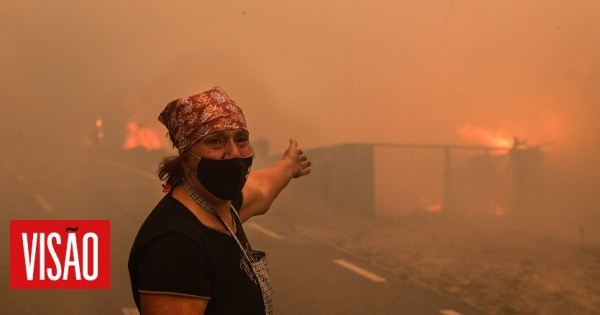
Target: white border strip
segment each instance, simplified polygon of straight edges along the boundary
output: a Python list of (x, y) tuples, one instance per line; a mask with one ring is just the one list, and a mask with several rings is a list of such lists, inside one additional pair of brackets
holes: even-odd
[(252, 228), (272, 238), (279, 239), (284, 239), (284, 237), (277, 233), (258, 224), (252, 222), (250, 223), (246, 223), (247, 226)]
[(51, 205), (46, 199), (43, 195), (37, 194), (33, 196), (37, 202), (44, 211), (49, 212), (53, 212), (55, 211), (53, 207)]
[(386, 282), (386, 279), (375, 274), (369, 271), (355, 265), (344, 260), (340, 259), (337, 259), (333, 262), (345, 268), (374, 282)]

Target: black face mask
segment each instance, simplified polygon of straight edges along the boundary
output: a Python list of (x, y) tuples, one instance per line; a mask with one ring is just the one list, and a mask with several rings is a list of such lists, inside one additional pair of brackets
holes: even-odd
[(250, 171), (252, 163), (252, 155), (244, 158), (219, 159), (199, 158), (196, 175), (198, 179), (210, 193), (219, 198), (225, 200), (233, 200), (241, 191), (244, 186)]

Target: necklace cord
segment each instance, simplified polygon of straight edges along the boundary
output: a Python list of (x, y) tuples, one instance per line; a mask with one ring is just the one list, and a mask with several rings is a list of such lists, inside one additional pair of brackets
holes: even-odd
[[(191, 186), (187, 180), (183, 180), (182, 186), (184, 189), (190, 196), (197, 203), (207, 211), (218, 218), (222, 222), (236, 242), (249, 262), (254, 262), (254, 260), (251, 260), (246, 250), (242, 245), (237, 237), (233, 231), (225, 221), (216, 211), (213, 206), (197, 194), (195, 190)], [(233, 213), (239, 218), (237, 213), (234, 209)], [(233, 206), (230, 207), (233, 209)]]

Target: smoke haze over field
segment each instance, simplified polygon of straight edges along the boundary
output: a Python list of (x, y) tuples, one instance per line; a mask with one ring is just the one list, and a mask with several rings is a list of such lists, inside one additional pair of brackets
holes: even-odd
[(4, 106), (1, 140), (7, 144), (30, 147), (49, 139), (59, 144), (81, 145), (93, 130), (96, 119), (103, 119), (107, 143), (122, 143), (128, 123), (132, 120), (163, 135), (165, 131), (155, 118), (167, 102), (220, 85), (244, 108), (253, 139), (269, 139), (272, 151), (284, 150), (288, 137), (296, 137), (305, 149), (349, 142), (435, 143), (479, 144), (459, 137), (458, 131), (467, 124), (527, 139), (529, 144), (555, 142), (546, 148), (554, 163), (571, 176), (571, 185), (592, 206), (600, 179), (597, 149), (600, 145), (600, 57), (600, 2), (595, 0), (569, 1), (322, 1), (282, 2), (260, 1), (174, 1), (88, 2), (66, 1), (3, 1), (0, 38), (4, 44), (0, 52), (3, 73), (1, 89)]

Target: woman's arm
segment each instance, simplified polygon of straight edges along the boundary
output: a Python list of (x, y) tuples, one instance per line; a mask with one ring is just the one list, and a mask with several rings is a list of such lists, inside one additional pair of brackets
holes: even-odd
[(140, 301), (142, 312), (142, 314), (147, 315), (192, 315), (204, 314), (208, 301), (208, 299), (197, 298), (173, 295), (161, 294), (152, 294), (140, 293)]
[(311, 163), (303, 154), (302, 150), (297, 149), (297, 140), (290, 139), (290, 144), (284, 154), (282, 159), (265, 169), (251, 171), (246, 183), (242, 191), (243, 195), (243, 203), (239, 213), (241, 221), (244, 222), (253, 216), (264, 214), (269, 208), (274, 200), (293, 178), (297, 178), (309, 174)]

